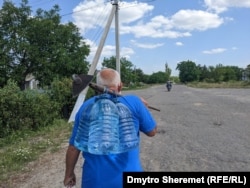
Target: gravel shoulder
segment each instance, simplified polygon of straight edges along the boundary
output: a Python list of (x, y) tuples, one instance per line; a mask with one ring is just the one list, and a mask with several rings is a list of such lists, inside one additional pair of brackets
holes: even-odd
[[(145, 98), (151, 106), (161, 109), (160, 112), (151, 110), (158, 124), (158, 134), (154, 137), (150, 138), (141, 134), (141, 158), (145, 171), (250, 171), (250, 118), (249, 114), (250, 110), (250, 89), (201, 89), (191, 88), (181, 85), (173, 85), (172, 92), (167, 92), (164, 84), (143, 90), (139, 90), (133, 91), (133, 93)], [(27, 168), (31, 170), (27, 173), (20, 174), (10, 177), (11, 181), (10, 185), (2, 185), (0, 187), (39, 188), (62, 188), (65, 168), (65, 155), (67, 147), (67, 137), (57, 153), (46, 153), (38, 160), (29, 164)], [(77, 180), (77, 187), (80, 187), (81, 171), (81, 166), (83, 161), (80, 157), (76, 168)], [(122, 94), (132, 93), (127, 91)]]

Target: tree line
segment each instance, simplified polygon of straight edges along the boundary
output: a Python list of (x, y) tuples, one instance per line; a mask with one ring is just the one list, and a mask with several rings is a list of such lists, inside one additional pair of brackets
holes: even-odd
[[(16, 81), (18, 85), (22, 90), (25, 89), (25, 79), (27, 76), (32, 74), (39, 82), (40, 87), (49, 86), (54, 78), (60, 78), (70, 77), (74, 74), (87, 74), (90, 64), (87, 60), (87, 58), (90, 52), (90, 47), (84, 42), (84, 38), (80, 35), (79, 30), (71, 21), (65, 24), (61, 23), (60, 9), (58, 5), (56, 5), (50, 10), (46, 11), (39, 8), (34, 15), (31, 15), (31, 9), (28, 5), (28, 0), (22, 0), (19, 7), (15, 6), (11, 1), (4, 1), (2, 8), (0, 10), (0, 46), (2, 50), (0, 53), (0, 87), (6, 85), (9, 79)], [(162, 82), (162, 72), (159, 72), (160, 76), (153, 75), (152, 79), (149, 75), (145, 75), (140, 68), (135, 69), (135, 66), (129, 61), (124, 58), (121, 58), (121, 70), (123, 82), (127, 84), (137, 82), (145, 82), (147, 83)], [(115, 68), (113, 65), (114, 56), (107, 59), (106, 57), (103, 61), (103, 66)], [(164, 74), (165, 81), (167, 79)], [(160, 78), (159, 80), (154, 78)]]
[(250, 80), (250, 65), (248, 65), (246, 69), (240, 68), (237, 66), (225, 66), (221, 64), (216, 65), (215, 67), (213, 66), (200, 65), (200, 64), (196, 65), (195, 62), (191, 61), (187, 60), (189, 61), (183, 61), (177, 64), (177, 65), (176, 69), (179, 70), (179, 77), (180, 81), (184, 83), (189, 82), (195, 82), (193, 81), (204, 82), (217, 83), (222, 82), (235, 81)]

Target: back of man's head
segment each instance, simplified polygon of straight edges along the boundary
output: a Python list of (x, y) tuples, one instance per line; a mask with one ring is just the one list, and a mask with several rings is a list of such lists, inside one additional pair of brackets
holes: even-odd
[(108, 87), (108, 88), (113, 87), (118, 88), (121, 84), (120, 74), (115, 70), (110, 68), (107, 68), (103, 69), (97, 73), (96, 81), (98, 85), (100, 85)]

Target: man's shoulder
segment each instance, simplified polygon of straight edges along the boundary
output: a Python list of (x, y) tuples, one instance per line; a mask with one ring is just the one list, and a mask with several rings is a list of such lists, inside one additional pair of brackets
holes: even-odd
[(132, 99), (138, 100), (140, 98), (136, 95), (132, 94), (127, 94), (122, 96), (123, 98)]
[(124, 104), (130, 108), (131, 109), (136, 110), (137, 108), (137, 110), (141, 108), (142, 104), (140, 103), (142, 103), (141, 99), (137, 96), (132, 94), (127, 94), (129, 95), (124, 95), (118, 98), (118, 101), (122, 102)]
[(120, 101), (124, 101), (122, 100), (129, 102), (135, 102), (133, 103), (140, 101), (140, 98), (138, 96), (131, 94), (126, 94), (128, 95), (124, 95), (120, 97), (119, 98)]
[(84, 109), (85, 107), (90, 105), (94, 103), (95, 101), (96, 96), (94, 96), (92, 97), (87, 99), (83, 102), (81, 106), (80, 111)]
[(89, 98), (84, 101), (84, 103), (87, 103), (95, 100), (96, 98), (96, 96), (93, 96)]

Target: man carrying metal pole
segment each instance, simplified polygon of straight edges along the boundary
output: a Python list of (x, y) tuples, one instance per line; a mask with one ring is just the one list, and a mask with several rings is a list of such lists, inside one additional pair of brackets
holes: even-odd
[[(94, 96), (83, 103), (78, 113), (77, 114), (66, 155), (66, 168), (65, 172), (64, 185), (68, 187), (73, 187), (76, 183), (76, 178), (74, 170), (81, 151), (84, 159), (82, 174), (82, 188), (122, 188), (123, 183), (122, 178), (124, 172), (132, 171), (139, 172), (143, 171), (142, 165), (140, 159), (140, 151), (139, 144), (129, 150), (124, 150), (117, 152), (116, 148), (111, 150), (114, 152), (102, 153), (98, 153), (105, 148), (110, 148), (110, 146), (114, 144), (119, 148), (124, 146), (124, 141), (127, 139), (119, 139), (122, 138), (132, 138), (138, 140), (140, 139), (140, 133), (143, 133), (148, 136), (151, 137), (155, 136), (157, 129), (157, 124), (147, 107), (140, 98), (134, 95), (129, 95), (125, 96), (117, 97), (117, 102), (128, 108), (129, 113), (121, 110), (117, 122), (110, 121), (115, 113), (115, 111), (110, 112), (111, 106), (106, 103), (101, 103), (99, 114), (95, 115), (97, 120), (89, 118), (89, 115), (93, 115), (92, 107), (95, 106), (98, 96)], [(122, 89), (122, 84), (119, 73), (113, 69), (106, 68), (97, 73), (97, 84), (107, 88), (107, 89), (119, 94)], [(84, 136), (79, 137), (81, 140), (83, 137), (87, 144), (87, 147), (80, 149), (78, 139), (77, 135), (79, 130), (85, 133), (82, 128), (89, 129), (93, 128), (94, 122), (99, 122), (95, 132), (87, 131), (86, 137)], [(113, 138), (114, 135), (109, 127), (115, 128), (115, 123), (119, 127), (117, 135), (117, 142), (111, 142), (111, 145), (108, 142), (108, 138)], [(134, 128), (135, 133), (132, 137), (127, 128), (130, 128), (130, 124)], [(98, 147), (94, 141), (98, 141), (102, 147)], [(108, 112), (108, 118), (104, 118), (106, 110)], [(131, 119), (124, 124), (124, 119), (121, 118)], [(124, 128), (127, 133), (120, 132)], [(93, 135), (98, 131), (98, 137)], [(129, 141), (127, 146), (132, 145)], [(96, 152), (93, 152), (93, 147)]]

